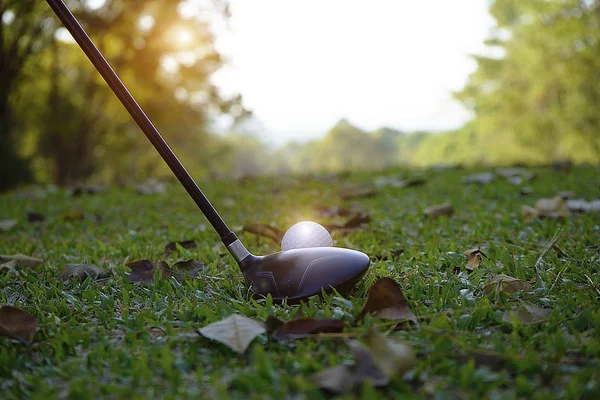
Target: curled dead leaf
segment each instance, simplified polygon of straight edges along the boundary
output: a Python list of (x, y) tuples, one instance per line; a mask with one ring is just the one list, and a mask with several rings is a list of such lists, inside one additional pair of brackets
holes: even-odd
[(338, 191), (338, 195), (343, 199), (357, 198), (364, 197), (370, 197), (375, 195), (376, 193), (375, 189), (371, 186), (367, 185), (350, 185), (352, 186), (347, 186), (343, 188)]
[(196, 243), (195, 240), (185, 240), (183, 241), (171, 242), (166, 245), (164, 251), (167, 254), (177, 251), (177, 246), (181, 246), (182, 248), (187, 249), (196, 247)]
[(161, 279), (165, 280), (170, 278), (172, 272), (167, 263), (163, 261), (155, 262), (148, 260), (139, 260), (126, 264), (132, 270), (128, 277), (129, 281), (132, 283), (137, 283), (154, 284), (154, 274), (157, 268), (160, 268)]
[(0, 309), (0, 335), (21, 341), (26, 344), (30, 344), (33, 340), (37, 323), (36, 318), (24, 311), (18, 308), (9, 306), (2, 306)]
[(261, 236), (269, 238), (276, 242), (278, 244), (280, 244), (284, 234), (284, 232), (278, 228), (270, 225), (259, 223), (251, 223), (243, 226), (243, 231), (255, 234)]
[(291, 320), (278, 327), (273, 337), (279, 340), (293, 340), (312, 336), (321, 333), (337, 333), (342, 332), (345, 326), (344, 321), (335, 319), (320, 319), (307, 318), (303, 319)]
[(348, 345), (354, 357), (354, 363), (351, 365), (342, 364), (335, 367), (329, 368), (315, 374), (311, 377), (311, 381), (320, 388), (329, 392), (339, 394), (352, 392), (358, 388), (360, 384), (367, 380), (371, 382), (374, 387), (383, 387), (389, 384), (389, 379), (383, 375), (373, 362), (372, 356), (369, 350), (358, 341), (350, 340)]
[(16, 220), (0, 220), (0, 231), (1, 231), (5, 232), (11, 230), (15, 225), (16, 227), (17, 222)]
[(478, 248), (474, 248), (476, 249), (470, 249), (465, 251), (464, 254), (468, 256), (468, 260), (466, 265), (466, 269), (470, 271), (472, 271), (478, 268), (481, 262), (481, 256), (485, 256), (485, 254)]
[(492, 279), (489, 284), (486, 285), (484, 289), (485, 293), (487, 294), (495, 292), (497, 293), (499, 292), (514, 293), (518, 291), (530, 292), (534, 289), (531, 284), (525, 281), (503, 274), (499, 274)]
[(367, 335), (365, 345), (369, 349), (374, 364), (384, 376), (390, 380), (397, 376), (401, 376), (416, 365), (416, 355), (411, 345), (396, 341), (385, 336), (374, 329)]
[(479, 173), (470, 175), (464, 178), (463, 177), (463, 182), (466, 183), (487, 184), (493, 182), (496, 178), (494, 174), (490, 172), (486, 172), (482, 173)]
[(198, 272), (204, 268), (204, 263), (193, 259), (185, 261), (180, 261), (174, 264), (171, 269), (173, 275), (174, 275), (178, 282), (183, 282), (186, 277), (195, 278), (198, 276)]
[(531, 304), (522, 304), (519, 308), (512, 310), (504, 312), (502, 320), (507, 323), (512, 323), (516, 321), (523, 325), (531, 325), (541, 323), (546, 321), (552, 310), (545, 308), (541, 308)]
[(102, 268), (95, 265), (89, 264), (66, 264), (59, 278), (66, 281), (72, 278), (77, 278), (83, 281), (88, 277), (92, 279), (99, 279), (104, 278), (109, 276), (109, 273)]
[(28, 212), (26, 213), (28, 222), (42, 222), (45, 220), (45, 216), (42, 214), (38, 212)]
[(42, 262), (42, 260), (37, 258), (31, 257), (21, 254), (16, 254), (12, 255), (0, 255), (0, 264), (4, 264), (10, 261), (15, 261), (14, 266), (17, 267), (21, 267), (31, 269), (36, 269)]
[(567, 217), (570, 215), (567, 201), (563, 198), (559, 196), (551, 198), (544, 198), (537, 200), (534, 207), (526, 206), (522, 206), (521, 213), (524, 220), (529, 221), (539, 218), (543, 218), (558, 219)]
[(369, 290), (367, 300), (362, 309), (355, 319), (355, 324), (363, 319), (368, 312), (379, 318), (398, 321), (398, 322), (409, 321), (417, 325), (417, 318), (411, 310), (399, 284), (390, 278), (384, 277), (376, 282)]
[(234, 314), (222, 320), (208, 325), (198, 330), (201, 335), (224, 344), (234, 351), (240, 354), (244, 353), (254, 338), (266, 331), (263, 324), (249, 318)]
[(424, 214), (429, 216), (431, 217), (450, 216), (454, 213), (454, 209), (452, 205), (449, 203), (445, 203), (438, 205), (427, 208), (423, 211)]

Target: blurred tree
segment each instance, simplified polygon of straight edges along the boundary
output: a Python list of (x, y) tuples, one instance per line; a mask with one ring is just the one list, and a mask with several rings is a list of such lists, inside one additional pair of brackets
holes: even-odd
[(0, 191), (7, 189), (21, 182), (30, 180), (32, 176), (28, 163), (20, 156), (19, 145), (22, 138), (20, 120), (15, 114), (14, 105), (15, 99), (11, 96), (16, 90), (24, 78), (23, 69), (30, 58), (38, 53), (43, 49), (52, 33), (51, 23), (47, 18), (48, 14), (44, 4), (34, 0), (0, 0), (0, 178)]
[[(210, 118), (224, 112), (240, 119), (246, 116), (240, 97), (222, 98), (209, 78), (224, 62), (215, 49), (209, 21), (201, 17), (200, 9), (191, 10), (189, 2), (178, 0), (151, 0), (141, 1), (107, 0), (98, 7), (98, 2), (70, 1), (69, 6), (118, 74), (174, 149), (184, 157), (196, 159), (192, 169), (204, 171), (201, 160), (214, 155), (216, 138), (207, 132)], [(44, 9), (32, 14), (32, 20), (42, 19), (50, 32), (34, 59), (24, 65), (22, 75), (28, 78), (11, 88), (10, 95), (18, 99), (16, 108), (26, 130), (24, 149), (28, 152), (39, 176), (55, 183), (66, 184), (92, 177), (106, 181), (124, 182), (153, 174), (168, 173), (165, 165), (85, 56), (53, 15), (46, 4)], [(210, 18), (218, 18), (223, 2), (215, 0)]]
[(470, 128), (479, 133), (481, 144), (488, 149), (488, 163), (525, 161), (536, 163), (566, 158), (580, 162), (600, 162), (600, 50), (600, 2), (592, 0), (494, 0), (489, 10), (497, 23), (496, 33), (486, 42), (498, 55), (476, 57), (478, 68), (464, 89), (455, 96), (476, 113)]

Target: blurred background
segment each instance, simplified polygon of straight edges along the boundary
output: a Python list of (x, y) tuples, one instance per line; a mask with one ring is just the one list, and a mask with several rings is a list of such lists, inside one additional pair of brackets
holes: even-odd
[[(413, 2), (404, 1), (148, 0), (67, 0), (68, 5), (195, 178), (237, 177), (264, 174), (337, 172), (348, 170), (377, 170), (392, 166), (485, 165), (548, 164), (558, 161), (598, 164), (600, 157), (600, 1), (590, 0), (472, 0)], [(0, 0), (0, 191), (33, 182), (69, 185), (79, 182), (123, 184), (151, 177), (171, 176), (168, 169), (43, 0)]]

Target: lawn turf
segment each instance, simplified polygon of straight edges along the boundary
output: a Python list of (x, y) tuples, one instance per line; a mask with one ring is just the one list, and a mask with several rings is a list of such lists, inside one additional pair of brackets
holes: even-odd
[[(202, 188), (234, 231), (251, 222), (264, 222), (286, 229), (297, 221), (343, 222), (345, 217), (321, 218), (315, 206), (361, 205), (372, 217), (367, 229), (333, 235), (335, 245), (365, 251), (373, 260), (370, 270), (351, 296), (344, 298), (336, 293), (312, 299), (301, 308), (305, 317), (344, 319), (350, 323), (363, 306), (368, 289), (378, 277), (389, 276), (401, 284), (421, 327), (389, 334), (414, 344), (419, 364), (403, 377), (397, 377), (387, 388), (375, 389), (367, 382), (356, 395), (363, 398), (600, 398), (600, 275), (600, 212), (574, 214), (562, 220), (545, 219), (523, 222), (520, 207), (567, 190), (588, 201), (600, 198), (600, 169), (589, 167), (558, 172), (548, 169), (532, 169), (536, 178), (519, 186), (500, 179), (486, 185), (464, 184), (461, 179), (476, 171), (458, 169), (411, 171), (393, 169), (377, 173), (357, 173), (328, 176), (267, 178), (199, 182)], [(171, 182), (165, 192), (142, 196), (133, 189), (113, 188), (95, 195), (70, 196), (67, 190), (32, 189), (0, 195), (0, 219), (18, 219), (18, 226), (0, 234), (0, 254), (20, 253), (44, 259), (40, 268), (0, 273), (0, 305), (15, 305), (38, 318), (38, 331), (30, 347), (0, 336), (0, 393), (2, 398), (141, 398), (329, 398), (309, 381), (312, 374), (353, 359), (343, 338), (318, 338), (279, 343), (266, 335), (259, 336), (241, 357), (223, 345), (200, 336), (196, 329), (235, 313), (264, 321), (269, 314), (288, 320), (298, 311), (298, 306), (275, 305), (268, 299), (253, 299), (235, 265), (204, 218), (181, 187)], [(159, 281), (153, 286), (129, 283), (127, 263), (138, 259), (164, 260), (171, 264), (193, 257), (207, 264), (199, 279)], [(425, 185), (378, 188), (375, 196), (342, 201), (336, 192), (347, 184), (372, 184), (379, 176), (424, 176)], [(532, 325), (502, 322), (503, 311), (523, 301), (553, 310), (545, 322)], [(89, 263), (113, 269), (110, 279), (64, 283), (58, 278), (64, 264)], [(493, 276), (501, 273), (531, 282), (534, 292), (486, 297), (483, 289)], [(242, 232), (240, 238), (254, 254), (267, 254), (279, 250), (271, 240)], [(456, 211), (452, 217), (429, 218), (423, 215), (423, 208), (450, 201)], [(482, 245), (485, 255), (478, 269), (467, 274), (464, 251)], [(171, 241), (194, 239), (198, 247), (164, 255), (164, 246)], [(363, 323), (345, 329), (349, 336), (358, 338), (378, 321), (368, 315)], [(556, 232), (562, 232), (557, 245), (567, 254), (566, 258), (551, 250), (537, 261)], [(27, 211), (41, 212), (46, 218), (41, 223), (27, 222)], [(531, 186), (533, 193), (526, 196), (519, 194), (522, 186)]]

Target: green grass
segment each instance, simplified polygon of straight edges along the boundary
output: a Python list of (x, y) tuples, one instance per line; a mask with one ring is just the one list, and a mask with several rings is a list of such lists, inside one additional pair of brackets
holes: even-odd
[[(389, 276), (401, 283), (412, 308), (420, 320), (420, 329), (391, 333), (393, 337), (413, 343), (419, 357), (417, 366), (383, 390), (364, 385), (359, 398), (600, 398), (600, 303), (600, 213), (577, 214), (563, 220), (541, 219), (526, 223), (520, 217), (520, 206), (565, 190), (589, 201), (600, 198), (600, 170), (591, 167), (562, 172), (536, 168), (532, 195), (520, 196), (519, 187), (501, 180), (482, 186), (462, 183), (462, 178), (474, 171), (448, 170), (419, 172), (427, 178), (425, 186), (379, 189), (375, 197), (341, 201), (335, 192), (345, 184), (371, 182), (379, 175), (411, 174), (402, 170), (311, 178), (267, 178), (254, 180), (201, 182), (201, 187), (235, 230), (250, 222), (270, 223), (284, 229), (300, 220), (332, 221), (319, 218), (314, 206), (359, 204), (371, 214), (370, 230), (334, 235), (335, 245), (363, 250), (373, 258), (401, 248), (405, 252), (389, 260), (374, 261), (366, 277), (347, 299), (335, 294), (312, 299), (302, 307), (305, 317), (353, 319), (364, 303), (368, 289), (378, 277)], [(196, 329), (236, 312), (262, 321), (270, 314), (288, 320), (299, 306), (274, 305), (269, 299), (253, 299), (244, 285), (239, 271), (200, 212), (178, 184), (171, 183), (165, 193), (142, 196), (129, 189), (111, 189), (100, 194), (71, 197), (63, 190), (46, 193), (45, 198), (11, 193), (0, 196), (0, 219), (18, 219), (18, 226), (0, 234), (0, 254), (21, 253), (45, 259), (36, 271), (23, 270), (0, 274), (0, 303), (22, 308), (39, 319), (35, 342), (29, 347), (0, 336), (0, 393), (2, 398), (229, 398), (328, 398), (308, 380), (313, 373), (352, 359), (343, 339), (320, 338), (281, 343), (261, 334), (242, 357), (220, 344), (197, 335)], [(160, 281), (154, 286), (129, 284), (125, 263), (140, 259), (174, 261), (195, 258), (207, 264), (198, 280)], [(110, 279), (65, 284), (58, 278), (64, 264), (85, 262), (113, 268)], [(521, 301), (553, 309), (546, 322), (536, 325), (502, 323), (502, 311)], [(496, 298), (483, 295), (483, 286), (499, 272), (531, 282), (535, 291)], [(467, 262), (462, 251), (484, 245), (486, 257), (479, 268), (470, 274), (454, 270)], [(561, 259), (554, 250), (545, 255), (539, 283), (534, 266), (547, 244), (560, 228), (563, 234), (558, 244), (569, 256)], [(240, 237), (251, 251), (262, 255), (278, 250), (270, 240), (243, 233)], [(423, 208), (448, 201), (456, 207), (454, 217), (433, 219), (422, 216)], [(198, 247), (163, 256), (164, 246), (173, 240), (196, 239)], [(376, 320), (368, 316), (363, 324), (346, 330), (359, 339)], [(27, 223), (26, 211), (37, 211), (47, 216), (43, 223)], [(81, 210), (83, 220), (63, 221), (62, 214)]]

